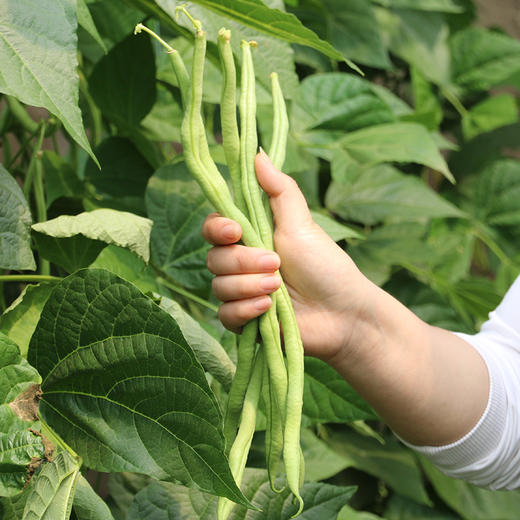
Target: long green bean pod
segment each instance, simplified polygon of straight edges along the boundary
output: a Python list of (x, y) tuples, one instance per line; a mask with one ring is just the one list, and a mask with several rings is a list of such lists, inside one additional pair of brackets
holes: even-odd
[(262, 239), (266, 248), (273, 249), (272, 226), (266, 215), (262, 200), (262, 193), (256, 177), (254, 163), (258, 145), (258, 141), (256, 125), (256, 107), (255, 76), (250, 42), (241, 41), (242, 55), (242, 65), (240, 107), (241, 132), (240, 137), (240, 161), (242, 180), (242, 189), (253, 225)]
[(282, 414), (279, 409), (279, 405), (276, 399), (276, 395), (272, 388), (270, 383), (267, 363), (265, 363), (262, 390), (262, 394), (266, 412), (266, 429), (265, 433), (266, 463), (271, 489), (278, 493), (283, 491), (284, 487), (278, 489), (275, 482), (283, 449), (283, 427)]
[(189, 76), (183, 60), (178, 51), (173, 48), (153, 31), (141, 23), (135, 25), (134, 34), (138, 34), (143, 31), (145, 31), (158, 41), (167, 50), (171, 65), (177, 78), (177, 80), (181, 94), (183, 105), (186, 106), (187, 102), (189, 87)]
[(304, 361), (303, 346), (293, 308), (286, 288), (284, 284), (276, 294), (277, 300), (277, 309), (282, 328), (284, 332), (284, 343), (287, 360), (288, 386), (284, 431), (284, 441), (283, 456), (288, 486), (299, 502), (299, 509), (295, 516), (299, 514), (303, 508), (303, 501), (299, 493), (300, 482), (303, 478), (300, 457), (300, 441), (301, 413), (303, 402), (304, 368)]
[(258, 320), (254, 319), (247, 323), (239, 339), (238, 346), (236, 370), (229, 393), (224, 420), (224, 435), (226, 442), (226, 448), (229, 450), (235, 438), (244, 399), (250, 379), (253, 365), (258, 329)]
[(273, 133), (271, 143), (268, 154), (275, 168), (281, 170), (285, 159), (289, 127), (289, 123), (287, 113), (284, 97), (279, 83), (278, 74), (274, 72), (270, 74), (272, 88), (273, 110)]
[[(251, 443), (255, 429), (258, 404), (261, 391), (264, 366), (264, 359), (263, 350), (259, 349), (257, 353), (250, 382), (245, 397), (241, 417), (239, 430), (229, 454), (229, 464), (233, 475), (238, 486), (240, 486), (243, 476)], [(226, 520), (228, 516), (235, 504), (228, 499), (221, 497), (218, 503), (217, 520)]]
[(246, 212), (245, 202), (241, 187), (240, 168), (240, 140), (237, 121), (236, 90), (236, 69), (230, 43), (231, 31), (223, 28), (218, 32), (218, 47), (222, 73), (223, 77), (223, 86), (221, 98), (220, 112), (223, 146), (227, 164), (230, 174), (235, 202), (241, 211)]

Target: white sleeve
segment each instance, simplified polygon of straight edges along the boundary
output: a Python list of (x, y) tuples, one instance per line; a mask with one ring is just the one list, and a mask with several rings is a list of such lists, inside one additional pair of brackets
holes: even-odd
[(488, 321), (484, 323), (480, 332), (475, 335), (456, 333), (477, 349), (485, 361), (490, 375), (490, 392), (487, 406), (479, 421), (471, 431), (462, 438), (451, 444), (437, 447), (417, 446), (405, 443), (425, 456), (447, 475), (468, 481), (479, 486), (495, 489), (514, 489), (520, 487), (520, 277), (518, 277), (497, 309), (490, 313)]

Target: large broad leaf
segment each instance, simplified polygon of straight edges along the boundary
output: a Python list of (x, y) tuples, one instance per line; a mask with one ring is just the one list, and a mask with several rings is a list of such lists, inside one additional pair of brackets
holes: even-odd
[(344, 506), (338, 515), (337, 520), (377, 520), (382, 518), (382, 517), (363, 511), (359, 511), (352, 508), (348, 506)]
[(376, 419), (377, 417), (368, 404), (363, 401), (340, 375), (327, 364), (316, 358), (305, 357), (305, 378), (303, 408), (303, 413), (314, 422), (323, 423), (327, 422), (346, 423), (364, 419)]
[(213, 377), (222, 384), (224, 390), (229, 391), (235, 371), (235, 366), (222, 346), (216, 339), (203, 329), (201, 325), (182, 309), (178, 303), (166, 297), (161, 297), (160, 306), (175, 319), (188, 343), (195, 352), (198, 359), (206, 371), (210, 373)]
[(64, 450), (56, 456), (51, 463), (45, 463), (40, 473), (31, 482), (31, 487), (28, 495), (23, 518), (29, 520), (44, 520), (48, 519), (59, 520), (69, 520), (75, 488), (80, 468), (78, 460)]
[(360, 435), (352, 431), (344, 429), (329, 432), (325, 440), (329, 446), (341, 456), (351, 461), (351, 466), (381, 479), (398, 493), (422, 504), (431, 504), (421, 479), (421, 475), (418, 464), (411, 450), (404, 448), (394, 439), (390, 437), (386, 438), (384, 446), (375, 439)]
[(502, 33), (495, 32), (481, 28), (473, 27), (463, 31), (457, 32), (451, 40), (452, 66), (452, 73), (453, 81), (464, 90), (469, 91), (486, 90), (493, 86), (503, 82), (520, 70), (520, 42)]
[(222, 15), (236, 20), (259, 31), (291, 43), (295, 43), (312, 47), (333, 59), (341, 61), (345, 60), (352, 68), (359, 70), (353, 63), (327, 42), (321, 39), (312, 31), (303, 26), (295, 16), (276, 9), (270, 9), (260, 0), (196, 0), (194, 2)]
[(26, 488), (24, 491), (12, 497), (0, 497), (0, 517), (4, 520), (23, 520), (24, 509), (26, 504), (27, 498), (30, 492), (30, 488)]
[(369, 224), (373, 224), (394, 217), (410, 220), (421, 218), (444, 217), (459, 217), (463, 214), (454, 206), (442, 198), (424, 183), (420, 178), (410, 175), (406, 175), (389, 165), (380, 165), (370, 168), (353, 167), (340, 158), (343, 156), (339, 154), (333, 159), (332, 168), (343, 172), (335, 172), (334, 176), (341, 176), (341, 181), (335, 181), (330, 184), (326, 197), (326, 207), (346, 220), (352, 220)]
[(512, 159), (502, 159), (485, 168), (479, 175), (475, 191), (474, 207), (478, 218), (483, 222), (498, 225), (516, 226), (520, 224), (520, 163)]
[(138, 37), (131, 35), (111, 49), (109, 53), (97, 63), (89, 79), (89, 88), (93, 98), (103, 113), (115, 123), (124, 128), (130, 128), (138, 124), (143, 119), (153, 106), (156, 97), (155, 82), (155, 62), (153, 50), (150, 39), (146, 34)]
[(327, 445), (324, 441), (320, 439), (309, 429), (302, 429), (300, 441), (305, 462), (305, 479), (308, 481), (318, 481), (330, 478), (337, 474), (350, 465), (350, 460), (344, 458), (340, 456)]
[(324, 74), (312, 75), (302, 81), (297, 99), (292, 107), (291, 114), (292, 120), (298, 129), (319, 128), (333, 130), (351, 131), (365, 127), (394, 121), (395, 118), (390, 108), (374, 91), (370, 83), (352, 74), (338, 73), (328, 73)]
[(404, 9), (377, 9), (377, 18), (383, 39), (393, 53), (417, 67), (428, 79), (436, 84), (445, 85), (449, 84), (450, 78), (450, 55), (448, 43), (449, 28), (441, 13), (418, 11)]
[(81, 113), (78, 106), (77, 41), (76, 32), (77, 28), (76, 3), (71, 0), (41, 0), (36, 5), (30, 0), (9, 0), (0, 4), (0, 92), (15, 96), (26, 104), (45, 107), (60, 119), (71, 136), (86, 150), (93, 155), (83, 127)]
[(80, 475), (77, 481), (73, 502), (73, 506), (74, 512), (78, 520), (115, 520), (108, 506), (103, 500), (92, 488), (87, 480), (81, 475)]
[(162, 166), (150, 179), (146, 192), (146, 203), (148, 215), (153, 221), (153, 227), (151, 235), (151, 251), (153, 262), (180, 284), (191, 289), (203, 289), (208, 288), (211, 278), (206, 266), (206, 257), (210, 246), (203, 238), (200, 231), (204, 219), (211, 211), (211, 207), (207, 202), (198, 184), (193, 179), (184, 162), (173, 165)]
[(463, 116), (462, 123), (463, 134), (465, 139), (469, 140), (483, 133), (491, 131), (497, 128), (518, 122), (518, 108), (515, 96), (505, 93), (488, 98), (474, 106)]
[(85, 29), (88, 33), (101, 47), (106, 54), (107, 51), (106, 46), (97, 29), (91, 14), (87, 5), (86, 0), (77, 0), (77, 12), (78, 24)]
[[(295, 72), (293, 51), (288, 43), (278, 40), (269, 35), (236, 21), (226, 13), (216, 14), (205, 6), (191, 5), (189, 10), (192, 15), (201, 21), (209, 41), (216, 43), (219, 29), (225, 27), (231, 30), (232, 37), (230, 43), (239, 63), (241, 59), (240, 40), (252, 40), (257, 41), (258, 45), (253, 54), (256, 76), (263, 87), (264, 92), (259, 91), (259, 101), (266, 103), (270, 101), (265, 92), (271, 92), (271, 81), (269, 76), (271, 72), (278, 72), (281, 86), (287, 98), (291, 98), (296, 90), (298, 83), (298, 78)], [(220, 67), (214, 68), (209, 62), (205, 74), (205, 91), (214, 90), (206, 94), (208, 100), (220, 103), (221, 83)], [(157, 3), (174, 18), (176, 8), (184, 3), (177, 0), (158, 0)], [(188, 48), (179, 49), (184, 58), (189, 71), (193, 46), (190, 41)], [(192, 23), (184, 16), (177, 21), (192, 32)], [(276, 0), (268, 0), (265, 4), (279, 3)], [(236, 2), (228, 4), (233, 8)]]
[(29, 207), (22, 191), (15, 180), (0, 163), (0, 220), (2, 224), (0, 231), (0, 268), (20, 270), (35, 270), (36, 266), (30, 245), (30, 227), (32, 219)]
[[(216, 518), (217, 500), (195, 490), (190, 490), (178, 485), (163, 483), (152, 483), (137, 494), (128, 513), (127, 520), (140, 520), (144, 518), (148, 520), (191, 520), (195, 518), (202, 520), (211, 520)], [(289, 520), (298, 508), (292, 501), (290, 492), (286, 489), (280, 494), (274, 493), (270, 488), (266, 471), (246, 468), (243, 480), (244, 493), (261, 511), (253, 512), (237, 505), (229, 515), (229, 520), (243, 520), (247, 519), (262, 520)], [(299, 518), (303, 520), (335, 520), (339, 511), (351, 498), (356, 488), (319, 483), (305, 483), (300, 491), (305, 505)]]
[(71, 163), (52, 151), (46, 150), (43, 154), (42, 158), (45, 175), (45, 180), (46, 202), (48, 207), (57, 199), (61, 197), (82, 198), (85, 194), (85, 188), (83, 183), (78, 177)]
[(127, 249), (113, 245), (109, 245), (100, 252), (95, 261), (90, 264), (90, 268), (105, 269), (130, 282), (137, 286), (142, 292), (147, 293), (158, 292), (159, 288), (157, 284), (151, 267), (145, 263), (143, 259)]
[(341, 139), (341, 146), (356, 160), (362, 163), (374, 164), (382, 162), (413, 162), (425, 165), (440, 172), (452, 181), (454, 179), (432, 138), (424, 126), (413, 123), (397, 123), (380, 125), (351, 132)]
[[(88, 239), (116, 245), (127, 248), (135, 253), (145, 260), (149, 261), (149, 241), (152, 224), (150, 220), (130, 213), (107, 209), (100, 209), (89, 212), (84, 212), (78, 215), (63, 215), (51, 220), (33, 225), (33, 230), (43, 235), (57, 239), (69, 238), (79, 235), (85, 238), (85, 245)], [(46, 252), (50, 255), (52, 251)], [(41, 251), (45, 255), (46, 251)], [(98, 250), (95, 256), (100, 252)]]
[(364, 0), (323, 0), (323, 7), (327, 23), (327, 38), (333, 46), (345, 55), (352, 56), (357, 62), (374, 67), (389, 68), (391, 64), (386, 49), (383, 45), (371, 3)]
[(129, 139), (117, 136), (112, 136), (103, 141), (96, 149), (96, 154), (99, 158), (101, 166), (101, 172), (92, 161), (88, 161), (85, 168), (85, 178), (93, 187), (96, 193), (93, 203), (98, 203), (107, 207), (129, 211), (140, 214), (145, 214), (143, 198), (147, 182), (154, 171), (150, 163)]
[(177, 480), (189, 485), (197, 485), (205, 491), (246, 503), (235, 483), (225, 457), (220, 410), (206, 380), (204, 372), (173, 318), (140, 292), (136, 287), (107, 271), (94, 269), (80, 271), (64, 279), (54, 290), (45, 306), (30, 345), (29, 358), (42, 376), (43, 396), (39, 406), (41, 416), (84, 460), (86, 465), (100, 471), (130, 471), (146, 474), (161, 480)]
[(38, 384), (41, 380), (36, 370), (21, 356), (17, 345), (0, 332), (0, 406), (1, 410), (0, 417), (0, 496), (11, 496), (20, 492), (23, 488), (26, 481), (28, 466), (33, 458), (42, 458), (44, 454), (44, 447), (40, 437), (29, 431), (30, 423), (20, 419), (15, 413), (22, 415), (23, 398), (18, 397), (31, 387)]
[(480, 488), (461, 480), (456, 480), (444, 475), (427, 460), (421, 457), (421, 464), (436, 492), (445, 502), (465, 520), (487, 520), (491, 519), (510, 520), (516, 520), (520, 506), (520, 493), (516, 491), (492, 491)]

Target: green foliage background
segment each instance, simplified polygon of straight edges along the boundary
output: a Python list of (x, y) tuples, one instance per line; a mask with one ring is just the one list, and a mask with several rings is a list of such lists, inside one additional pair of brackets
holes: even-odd
[[(242, 495), (233, 482), (223, 450), (221, 411), (234, 372), (235, 338), (219, 324), (204, 259), (209, 248), (200, 237), (200, 225), (210, 209), (182, 159), (180, 94), (166, 54), (145, 35), (133, 36), (134, 25), (143, 20), (173, 45), (190, 64), (192, 35), (188, 22), (175, 18), (175, 0), (39, 0), (7, 0), (0, 7), (0, 130), (2, 157), (0, 172), (0, 507), (2, 519), (214, 519), (218, 494), (240, 501), (231, 518), (286, 519), (295, 511), (289, 495), (270, 492), (265, 471), (262, 424), (255, 435)], [(499, 28), (478, 28), (473, 0), (200, 0), (189, 3), (190, 12), (202, 21), (209, 40), (204, 103), (206, 126), (213, 156), (226, 175), (218, 118), (221, 78), (215, 44), (219, 27), (231, 28), (237, 61), (240, 39), (257, 40), (256, 56), (259, 141), (268, 145), (272, 131), (269, 72), (277, 71), (288, 105), (291, 128), (284, 171), (296, 178), (318, 223), (349, 253), (364, 273), (433, 326), (475, 333), (520, 271), (520, 43)], [(333, 370), (317, 359), (307, 358), (302, 439), (308, 478), (301, 492), (306, 504), (302, 518), (324, 520), (517, 519), (520, 504), (518, 492), (491, 492), (444, 476), (395, 439), (373, 412)], [(96, 471), (109, 484), (91, 486)], [(247, 510), (248, 500), (268, 513)]]

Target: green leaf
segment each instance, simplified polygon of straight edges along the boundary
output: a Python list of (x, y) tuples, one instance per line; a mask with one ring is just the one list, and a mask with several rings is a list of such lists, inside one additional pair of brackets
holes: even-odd
[(118, 520), (122, 518), (126, 519), (128, 510), (132, 503), (135, 495), (152, 481), (149, 477), (139, 474), (124, 472), (119, 473), (110, 473), (108, 476), (107, 489), (114, 504), (111, 504), (111, 509)]
[(510, 94), (504, 93), (486, 99), (471, 108), (464, 116), (462, 120), (462, 127), (465, 140), (469, 140), (485, 132), (488, 132), (500, 127), (518, 122), (518, 108), (515, 97)]
[(517, 160), (509, 159), (502, 159), (491, 164), (479, 174), (474, 197), (474, 207), (477, 217), (483, 222), (496, 225), (517, 226), (520, 222), (520, 164)]
[(381, 479), (396, 492), (421, 504), (429, 505), (430, 501), (423, 485), (419, 468), (412, 451), (404, 448), (392, 437), (386, 437), (384, 445), (372, 438), (360, 435), (348, 430), (329, 431), (325, 440), (329, 446), (341, 456), (351, 461), (351, 466)]
[(376, 3), (386, 7), (411, 9), (425, 11), (436, 11), (450, 13), (463, 13), (466, 9), (466, 3), (462, 0), (372, 0)]
[(327, 422), (346, 423), (362, 419), (376, 419), (377, 417), (368, 404), (364, 402), (338, 373), (327, 364), (316, 358), (305, 357), (305, 378), (303, 408), (303, 413), (314, 422), (323, 423)]
[(26, 488), (24, 491), (12, 497), (0, 497), (0, 513), (2, 520), (24, 520), (23, 516), (26, 502), (28, 497), (30, 493), (30, 488)]
[(56, 456), (51, 463), (45, 463), (40, 473), (31, 482), (31, 489), (27, 499), (27, 503), (24, 512), (23, 520), (69, 520), (76, 483), (79, 473), (79, 462), (67, 452), (63, 451)]
[(311, 210), (311, 214), (314, 221), (318, 225), (336, 242), (353, 238), (360, 239), (365, 238), (360, 233), (340, 223), (329, 216), (323, 213)]
[(401, 162), (412, 162), (422, 164), (442, 173), (445, 177), (454, 182), (453, 177), (430, 134), (422, 125), (411, 123), (395, 123), (375, 126), (351, 132), (341, 139), (340, 144), (354, 159), (362, 163), (373, 164), (392, 161)]
[(470, 92), (486, 90), (493, 86), (503, 82), (520, 70), (520, 42), (504, 34), (482, 28), (472, 27), (465, 30), (457, 32), (451, 40), (452, 66), (452, 76), (454, 83), (466, 91)]
[(79, 475), (76, 486), (73, 502), (73, 508), (78, 520), (115, 520), (110, 510), (106, 504), (96, 492), (92, 488), (87, 480), (81, 475)]
[(155, 101), (156, 96), (155, 81), (155, 59), (149, 36), (143, 34), (138, 37), (131, 35), (113, 47), (95, 66), (89, 78), (89, 90), (94, 100), (102, 111), (104, 115), (123, 128), (131, 128), (139, 123), (151, 109)]
[(441, 197), (424, 183), (420, 178), (402, 173), (398, 170), (389, 165), (384, 164), (369, 168), (353, 167), (344, 161), (340, 153), (333, 158), (332, 169), (342, 171), (333, 173), (333, 176), (341, 176), (341, 181), (333, 181), (329, 186), (326, 196), (326, 205), (329, 210), (346, 220), (361, 222), (367, 224), (374, 224), (394, 217), (410, 220), (421, 218), (446, 217), (459, 217), (463, 215), (456, 207)]
[(351, 74), (339, 73), (327, 73), (308, 76), (302, 81), (297, 98), (291, 109), (291, 119), (298, 129), (318, 128), (332, 130), (352, 131), (368, 126), (392, 122), (395, 118), (390, 108), (373, 90), (369, 82)]
[(410, 71), (411, 75), (415, 110), (413, 114), (404, 115), (401, 120), (416, 122), (424, 125), (428, 130), (433, 131), (438, 130), (439, 126), (443, 119), (443, 115), (442, 108), (439, 101), (433, 91), (432, 85), (429, 82), (417, 67), (412, 66)]
[(41, 379), (37, 372), (20, 354), (19, 348), (15, 343), (2, 333), (0, 333), (0, 404), (10, 403), (20, 394), (35, 383), (39, 383)]
[(259, 31), (291, 43), (295, 43), (312, 47), (333, 59), (346, 62), (352, 68), (360, 72), (358, 67), (327, 42), (321, 39), (312, 31), (303, 26), (299, 20), (294, 15), (275, 9), (270, 9), (260, 0), (236, 0), (232, 2), (225, 0), (195, 0), (196, 3), (226, 17), (234, 19), (247, 26)]
[(77, 215), (62, 215), (54, 219), (33, 225), (33, 230), (44, 235), (59, 239), (80, 235), (88, 239), (100, 241), (104, 243), (116, 245), (127, 248), (148, 262), (149, 258), (149, 243), (152, 224), (150, 220), (130, 213), (108, 209), (99, 209), (89, 212), (84, 212)]
[(449, 29), (442, 13), (420, 11), (404, 9), (376, 9), (377, 18), (382, 37), (391, 52), (418, 68), (429, 80), (438, 85), (448, 85), (450, 81), (450, 52), (448, 42)]
[(7, 434), (0, 431), (0, 496), (14, 496), (22, 491), (26, 481), (27, 475), (27, 467), (31, 462), (33, 458), (44, 458), (44, 447), (40, 437), (27, 430)]
[(441, 511), (414, 502), (399, 495), (396, 494), (390, 497), (385, 510), (385, 519), (390, 520), (457, 520), (460, 518), (449, 512)]
[(327, 444), (319, 438), (310, 430), (305, 428), (301, 430), (301, 445), (305, 462), (305, 477), (306, 481), (318, 481), (330, 478), (337, 474), (349, 466), (350, 461), (339, 456), (335, 451), (331, 450)]
[(459, 514), (464, 520), (486, 520), (491, 519), (516, 520), (517, 512), (520, 508), (520, 493), (516, 491), (492, 491), (480, 488), (461, 480), (453, 479), (443, 474), (424, 458), (420, 456), (421, 464), (436, 492), (446, 504)]
[(58, 238), (40, 233), (34, 232), (33, 237), (36, 248), (42, 257), (63, 268), (67, 273), (71, 273), (79, 269), (89, 266), (94, 260), (99, 253), (107, 244), (99, 240), (91, 240), (81, 235), (77, 235), (66, 238)]
[(14, 96), (29, 105), (44, 107), (61, 120), (69, 134), (95, 159), (85, 133), (80, 110), (78, 106), (77, 41), (76, 32), (77, 27), (76, 4), (70, 0), (42, 0), (35, 6), (31, 0), (18, 0), (8, 4), (4, 3), (0, 9), (0, 92)]
[(163, 296), (160, 302), (160, 307), (173, 317), (179, 326), (187, 342), (194, 351), (198, 359), (206, 371), (210, 373), (215, 379), (221, 383), (225, 391), (229, 391), (235, 371), (235, 366), (222, 346), (216, 339), (203, 329), (201, 325), (182, 309), (178, 303), (168, 298)]
[(477, 171), (480, 171), (483, 167), (504, 156), (510, 150), (520, 149), (520, 123), (515, 123), (478, 136), (467, 143), (457, 152), (450, 155), (450, 167), (457, 176), (460, 174), (473, 174)]
[[(216, 44), (219, 29), (225, 27), (231, 30), (232, 37), (230, 43), (238, 62), (241, 63), (241, 53), (240, 44), (241, 40), (252, 40), (257, 41), (258, 45), (253, 54), (255, 69), (255, 74), (262, 89), (258, 89), (258, 103), (270, 103), (271, 81), (269, 76), (273, 71), (278, 73), (280, 84), (286, 98), (291, 98), (298, 87), (298, 78), (295, 71), (294, 60), (294, 53), (289, 44), (264, 33), (256, 31), (226, 15), (222, 16), (205, 7), (191, 4), (189, 10), (192, 15), (201, 21), (209, 41)], [(211, 60), (207, 60), (204, 78), (205, 90), (204, 99), (213, 103), (220, 103), (222, 78), (219, 64), (213, 64)], [(179, 51), (190, 71), (193, 51), (193, 42), (180, 37), (173, 44), (174, 48)], [(173, 18), (175, 17), (175, 7), (182, 5), (182, 1), (168, 0), (159, 0), (158, 4)], [(191, 22), (184, 16), (177, 21), (191, 33), (193, 31)], [(171, 65), (168, 60), (167, 69), (171, 75)], [(267, 8), (273, 0), (265, 1)], [(176, 77), (171, 83), (177, 84)]]
[(21, 190), (16, 181), (0, 162), (0, 220), (2, 224), (0, 232), (0, 268), (20, 270), (35, 270), (36, 266), (30, 245), (30, 227), (32, 219), (28, 204)]
[[(140, 520), (144, 518), (148, 520), (191, 520), (195, 518), (202, 520), (216, 519), (216, 510), (217, 500), (195, 490), (189, 490), (179, 485), (153, 482), (137, 494), (127, 516), (127, 520)], [(290, 492), (286, 489), (279, 494), (274, 493), (270, 488), (266, 471), (262, 470), (246, 468), (243, 480), (244, 493), (263, 511), (250, 512), (241, 506), (236, 506), (229, 515), (229, 520), (243, 520), (247, 519), (264, 520), (289, 520), (298, 507), (292, 502)], [(354, 493), (355, 487), (337, 486), (321, 483), (305, 483), (300, 491), (305, 505), (302, 513), (298, 518), (302, 520), (335, 520), (339, 511)]]
[(102, 204), (108, 204), (115, 208), (145, 215), (143, 198), (147, 183), (154, 170), (142, 154), (129, 139), (117, 136), (112, 136), (103, 141), (96, 149), (96, 154), (100, 159), (101, 171), (92, 161), (88, 161), (85, 167), (85, 179), (93, 186), (96, 193), (94, 201), (98, 201)]
[(43, 154), (42, 158), (45, 175), (45, 187), (47, 208), (49, 208), (54, 201), (61, 197), (82, 198), (85, 194), (85, 188), (83, 182), (79, 180), (71, 164), (59, 155), (46, 149)]
[(364, 0), (323, 0), (323, 7), (327, 23), (327, 40), (344, 55), (354, 56), (357, 62), (373, 67), (384, 68), (390, 68), (391, 64), (387, 51), (382, 42), (372, 5)]
[(43, 458), (44, 448), (41, 438), (28, 430), (30, 424), (15, 417), (14, 412), (20, 413), (19, 409), (22, 405), (20, 400), (14, 403), (20, 395), (41, 381), (39, 374), (21, 355), (17, 345), (0, 332), (0, 406), (3, 410), (0, 416), (1, 420), (0, 443), (0, 496), (12, 496), (18, 493), (23, 489), (27, 475), (27, 467), (33, 457)]
[(105, 269), (130, 282), (137, 286), (142, 292), (147, 293), (158, 292), (159, 289), (157, 285), (152, 271), (149, 265), (146, 264), (143, 259), (139, 257), (127, 249), (113, 245), (108, 245), (102, 250), (94, 261), (90, 264), (90, 268)]
[(348, 506), (344, 506), (338, 515), (337, 520), (377, 520), (382, 518), (382, 517), (363, 511), (358, 511)]
[(162, 166), (150, 179), (145, 196), (148, 216), (154, 221), (151, 236), (151, 254), (154, 263), (181, 285), (190, 289), (208, 289), (212, 277), (206, 266), (206, 257), (210, 246), (203, 238), (200, 231), (205, 217), (211, 212), (211, 208), (197, 182), (193, 180), (184, 162)]
[(86, 30), (89, 34), (101, 47), (106, 54), (107, 48), (96, 27), (94, 21), (87, 5), (86, 0), (77, 0), (77, 12), (78, 24)]
[(175, 320), (132, 285), (106, 270), (80, 270), (57, 285), (45, 306), (30, 345), (29, 359), (43, 377), (40, 413), (43, 419), (81, 456), (88, 467), (101, 471), (129, 471), (141, 473), (163, 480), (177, 480), (189, 485), (198, 485), (201, 489), (247, 504), (234, 481), (224, 454), (224, 441), (221, 428), (222, 419), (216, 400), (209, 387), (203, 370), (184, 338)]

